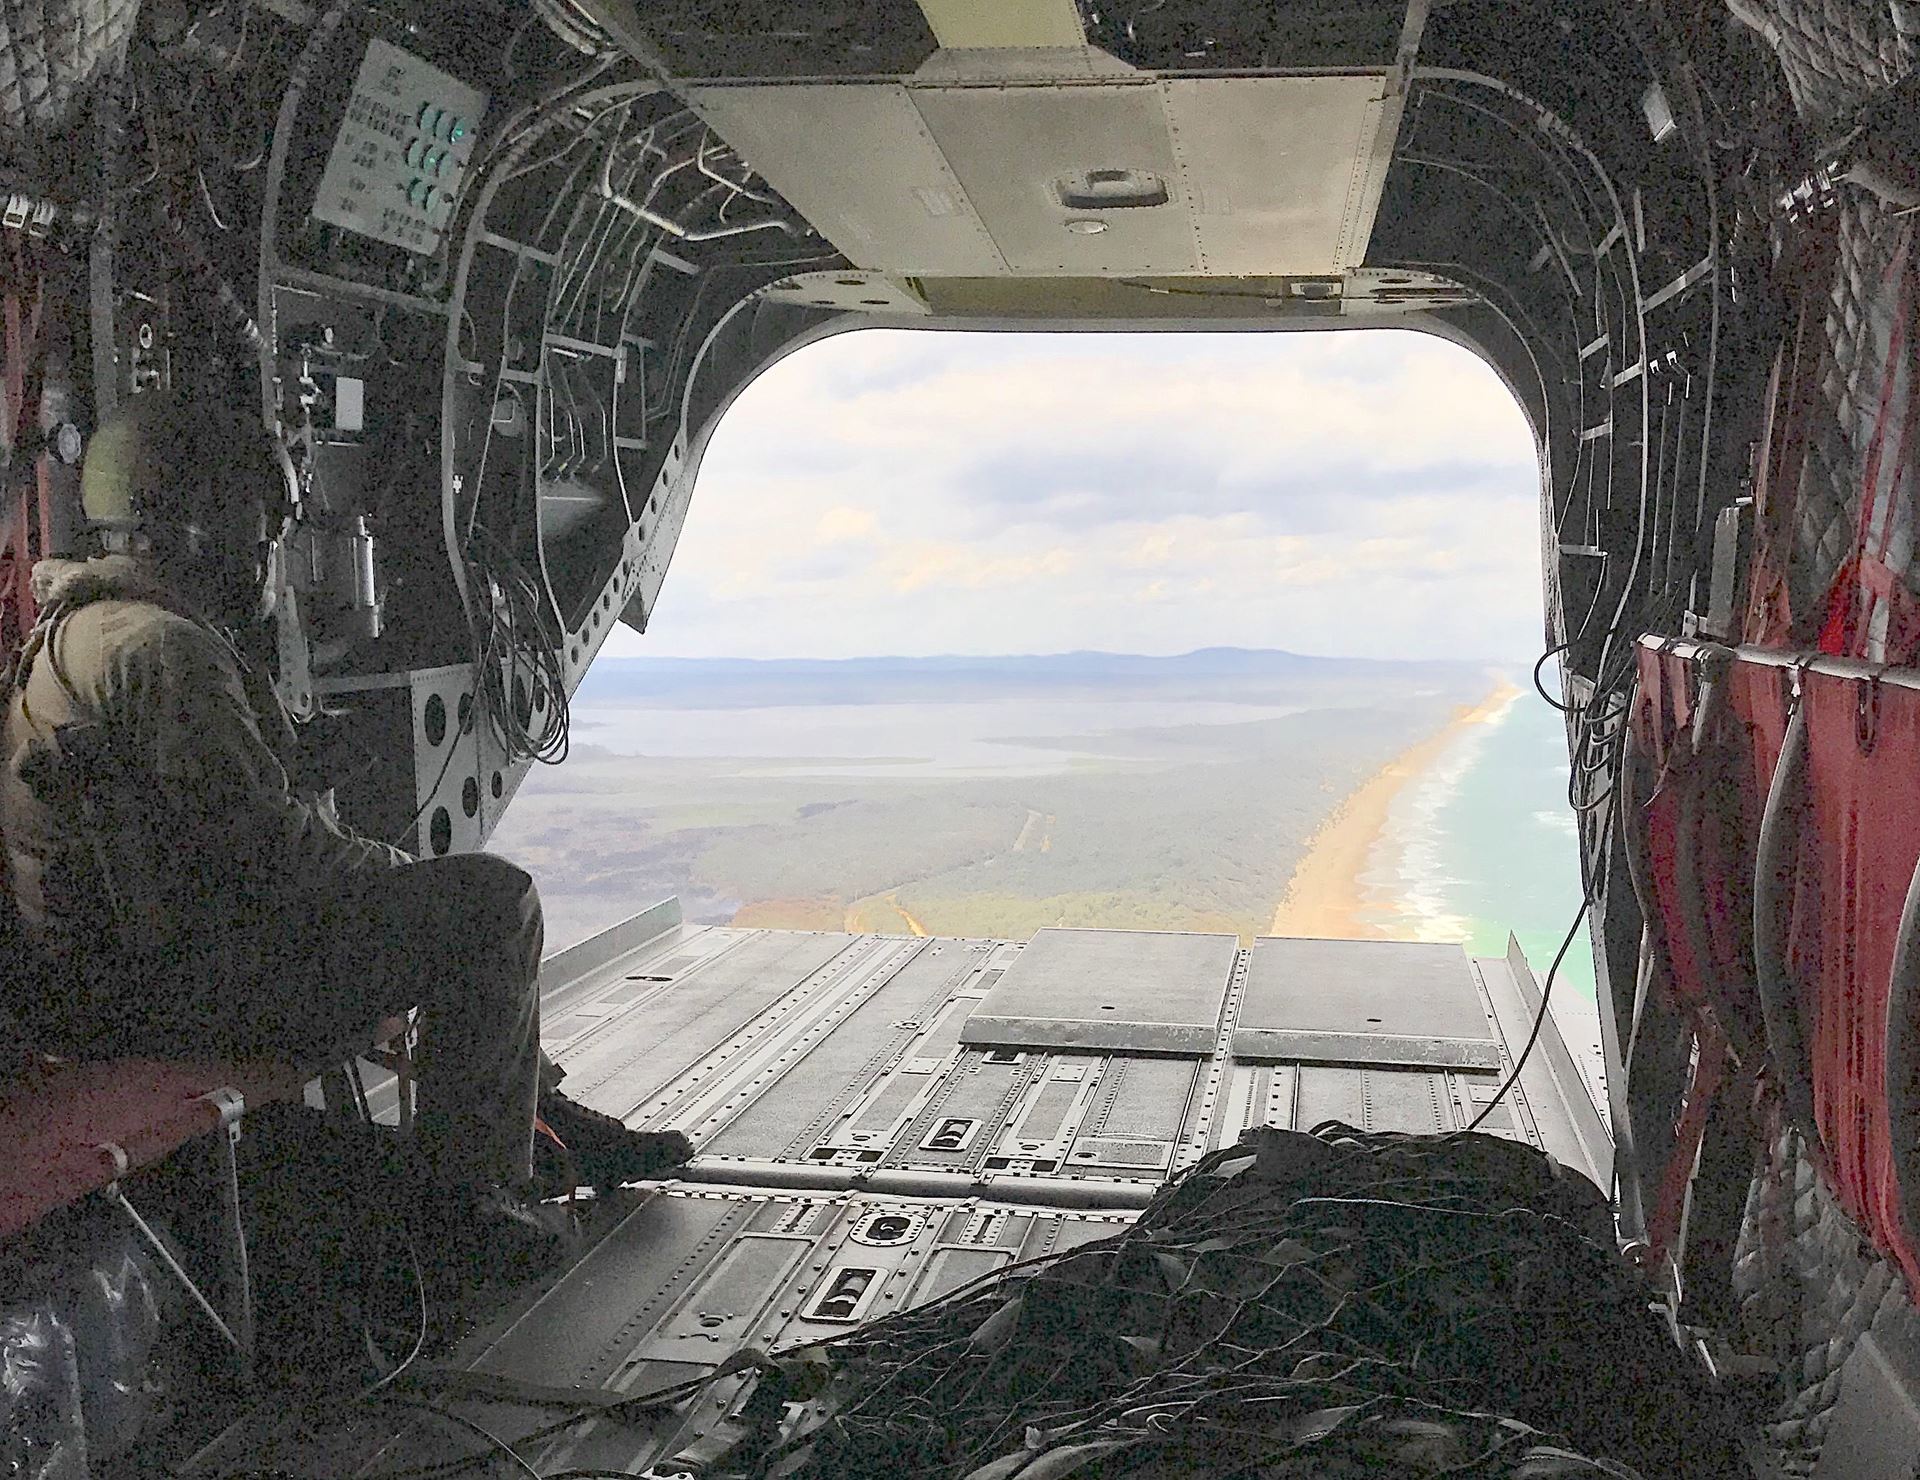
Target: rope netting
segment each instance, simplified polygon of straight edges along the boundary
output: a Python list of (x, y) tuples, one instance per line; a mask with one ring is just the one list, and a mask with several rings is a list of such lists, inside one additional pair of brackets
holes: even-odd
[(1730, 1418), (1649, 1310), (1646, 1288), (1615, 1251), (1607, 1205), (1592, 1185), (1530, 1148), (1491, 1136), (1366, 1133), (1332, 1122), (1309, 1134), (1264, 1129), (1195, 1165), (1120, 1235), (1013, 1268), (832, 1341), (775, 1358), (746, 1404), (724, 1474), (802, 1480), (852, 1475), (943, 1480), (1050, 1480), (1062, 1476), (1366, 1477), (1709, 1477), (1741, 1473)]

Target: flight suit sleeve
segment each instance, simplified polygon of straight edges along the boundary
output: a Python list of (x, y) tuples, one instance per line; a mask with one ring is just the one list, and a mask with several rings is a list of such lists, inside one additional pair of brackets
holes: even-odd
[(181, 844), (248, 877), (267, 895), (286, 887), (319, 886), (346, 873), (397, 866), (410, 860), (401, 850), (351, 831), (318, 805), (295, 795), (281, 761), (264, 739), (236, 659), (218, 637), (194, 623), (168, 614), (123, 648), (108, 669), (104, 709), (131, 740), (146, 773), (156, 777), (184, 832)]

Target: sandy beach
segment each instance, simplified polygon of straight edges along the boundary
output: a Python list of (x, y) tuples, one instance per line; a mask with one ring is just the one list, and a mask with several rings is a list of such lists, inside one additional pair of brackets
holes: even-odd
[(1502, 677), (1478, 705), (1461, 708), (1443, 728), (1399, 755), (1344, 800), (1315, 833), (1273, 916), (1271, 934), (1354, 939), (1381, 938), (1390, 934), (1368, 915), (1362, 876), (1389, 815), (1390, 805), (1403, 788), (1430, 767), (1464, 731), (1498, 716), (1518, 691), (1510, 681)]

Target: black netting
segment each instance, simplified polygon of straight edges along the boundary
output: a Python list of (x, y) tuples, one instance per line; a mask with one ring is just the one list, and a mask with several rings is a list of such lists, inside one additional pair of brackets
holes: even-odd
[(1729, 0), (1732, 12), (1766, 37), (1779, 56), (1798, 110), (1814, 122), (1826, 123), (1858, 106), (1869, 94), (1895, 80), (1912, 64), (1915, 34), (1904, 24), (1906, 7), (1897, 0), (1739, 0)]
[(1647, 1286), (1616, 1254), (1608, 1208), (1596, 1188), (1531, 1149), (1494, 1136), (1370, 1134), (1331, 1124), (1310, 1135), (1266, 1129), (1206, 1159), (1166, 1190), (1126, 1233), (1015, 1269), (772, 1366), (746, 1407), (749, 1434), (722, 1470), (743, 1476), (996, 1480), (1006, 1476), (1412, 1477), (1733, 1476), (1741, 1471), (1729, 1418), (1651, 1312)]
[[(1873, 528), (1871, 557), (1882, 561), (1912, 591), (1920, 594), (1920, 572), (1914, 569), (1913, 458), (1897, 436), (1889, 445), (1885, 422), (1902, 416), (1882, 395), (1888, 384), (1888, 346), (1902, 338), (1895, 321), (1913, 312), (1896, 262), (1910, 247), (1912, 220), (1856, 184), (1840, 184), (1832, 206), (1832, 220), (1811, 229), (1835, 232), (1832, 276), (1826, 287), (1822, 353), (1805, 388), (1811, 395), (1805, 463), (1798, 471), (1788, 580), (1796, 642), (1810, 641), (1827, 619), (1829, 593), (1861, 545), (1863, 526)], [(1728, 0), (1732, 12), (1766, 39), (1777, 55), (1796, 104), (1817, 140), (1844, 130), (1861, 106), (1909, 72), (1920, 52), (1920, 7), (1891, 0)], [(1865, 638), (1858, 655), (1887, 659), (1875, 632)], [(1880, 502), (1879, 518), (1863, 521), (1861, 503), (1870, 496)], [(1891, 445), (1901, 450), (1892, 459), (1877, 458), (1875, 449)]]
[[(1796, 495), (1789, 581), (1796, 641), (1819, 632), (1835, 582), (1863, 545), (1912, 591), (1920, 590), (1914, 555), (1915, 459), (1899, 439), (1887, 442), (1888, 421), (1901, 415), (1897, 398), (1889, 398), (1890, 350), (1904, 335), (1911, 374), (1911, 326), (1896, 322), (1914, 311), (1895, 266), (1911, 246), (1913, 220), (1862, 188), (1841, 184), (1828, 221), (1790, 229), (1835, 232), (1831, 283), (1826, 284), (1823, 352), (1809, 385), (1812, 420)], [(1825, 1186), (1795, 1135), (1775, 1142), (1750, 1190), (1733, 1274), (1741, 1308), (1737, 1343), (1776, 1373), (1778, 1403), (1765, 1430), (1785, 1474), (1811, 1474), (1840, 1394), (1842, 1370), (1864, 1334), (1875, 1329), (1909, 1344), (1920, 1339), (1920, 1320), (1896, 1267), (1876, 1253)], [(1866, 102), (1912, 70), (1920, 37), (1920, 7), (1907, 0), (1729, 0), (1730, 11), (1766, 38), (1779, 60), (1798, 109), (1815, 139), (1831, 139)], [(1858, 654), (1878, 660), (1897, 657), (1871, 628), (1857, 640)], [(1899, 460), (1879, 455), (1888, 446), (1900, 448)]]

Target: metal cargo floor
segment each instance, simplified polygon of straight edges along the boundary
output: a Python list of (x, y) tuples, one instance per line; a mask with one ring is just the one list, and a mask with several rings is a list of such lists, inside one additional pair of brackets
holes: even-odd
[[(543, 969), (543, 1037), (573, 1096), (638, 1128), (685, 1130), (700, 1152), (676, 1180), (623, 1195), (635, 1201), (578, 1260), (439, 1360), (501, 1390), (604, 1403), (610, 1394), (647, 1392), (710, 1369), (744, 1344), (767, 1350), (829, 1336), (869, 1316), (929, 1300), (1010, 1263), (1104, 1236), (1127, 1223), (1169, 1176), (1257, 1124), (1302, 1129), (1336, 1118), (1366, 1129), (1441, 1132), (1465, 1127), (1495, 1093), (1531, 1028), (1539, 992), (1521, 956), (1470, 960), (1454, 947), (1196, 937), (1130, 953), (1124, 932), (1046, 931), (1025, 969), (1023, 943), (684, 926), (670, 903), (550, 959)], [(269, 1451), (277, 1473), (337, 1476), (395, 1470), (472, 1453), (474, 1436), (406, 1410), (382, 1410), (322, 1445), (264, 1431), (235, 1437), (190, 1474), (219, 1475)], [(1606, 1188), (1612, 1149), (1585, 1083), (1550, 1020), (1514, 1091), (1482, 1128), (1531, 1143)], [(639, 1473), (725, 1416), (726, 1386), (697, 1408), (646, 1424), (597, 1420), (522, 1451), (538, 1473), (598, 1467)], [(1217, 1018), (1199, 1035), (1132, 1026), (1114, 1014), (1154, 999), (1154, 972), (1216, 962), (1220, 985), (1183, 991), (1181, 1009), (1218, 996)], [(553, 1420), (552, 1407), (504, 1400), (463, 1411), (509, 1442)], [(981, 1004), (1010, 1001), (1018, 1009), (967, 1030)], [(1087, 1037), (1158, 1049), (1097, 1047)]]

